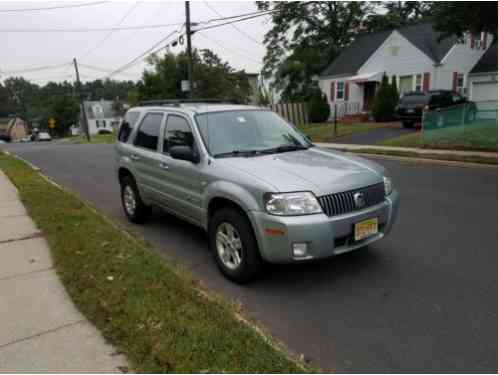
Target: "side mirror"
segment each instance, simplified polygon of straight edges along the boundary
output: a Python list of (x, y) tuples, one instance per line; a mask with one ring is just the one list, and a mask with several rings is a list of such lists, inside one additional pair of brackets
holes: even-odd
[(169, 149), (169, 153), (171, 157), (175, 159), (189, 161), (193, 163), (198, 163), (200, 160), (199, 154), (190, 147), (188, 146), (174, 146)]

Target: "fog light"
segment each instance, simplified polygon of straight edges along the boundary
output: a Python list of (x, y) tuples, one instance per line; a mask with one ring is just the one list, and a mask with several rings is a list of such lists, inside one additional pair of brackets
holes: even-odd
[(306, 257), (308, 256), (307, 247), (307, 243), (293, 243), (292, 248), (293, 257), (296, 258), (301, 258)]

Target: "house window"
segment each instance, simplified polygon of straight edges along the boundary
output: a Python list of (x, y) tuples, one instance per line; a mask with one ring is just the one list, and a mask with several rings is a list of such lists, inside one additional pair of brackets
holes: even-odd
[(99, 120), (96, 120), (96, 127), (99, 128), (100, 127), (100, 123)]
[(422, 90), (422, 74), (418, 74), (416, 75), (415, 84), (415, 91), (417, 92), (421, 92)]
[(463, 95), (465, 95), (464, 78), (464, 74), (460, 73), (457, 76), (457, 86), (456, 88), (457, 92)]
[(336, 99), (341, 100), (339, 99), (344, 99), (344, 82), (337, 82)]

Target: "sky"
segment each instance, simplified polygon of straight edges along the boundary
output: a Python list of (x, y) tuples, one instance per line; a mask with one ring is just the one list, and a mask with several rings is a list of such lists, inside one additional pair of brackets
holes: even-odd
[[(82, 81), (105, 78), (109, 72), (118, 69), (146, 51), (160, 40), (181, 27), (185, 19), (185, 3), (181, 1), (109, 1), (86, 0), (82, 1), (0, 1), (0, 79), (16, 76), (22, 76), (38, 84), (54, 81), (74, 80), (75, 75), (72, 60), (77, 57)], [(251, 73), (259, 73), (262, 67), (262, 59), (265, 53), (263, 38), (271, 26), (270, 15), (236, 23), (239, 30), (229, 25), (198, 32), (192, 36), (193, 48), (209, 48), (236, 69), (243, 69)], [(254, 2), (214, 1), (191, 1), (191, 22), (198, 22), (220, 17), (216, 12), (224, 17), (258, 11)], [(143, 26), (158, 24), (178, 24), (173, 26), (153, 29), (79, 32), (42, 32), (38, 29), (78, 29)], [(114, 76), (113, 79), (138, 80), (147, 63), (143, 62)], [(91, 5), (71, 8), (33, 11), (10, 11), (22, 9), (54, 7), (95, 3)], [(56, 68), (33, 72), (14, 72), (44, 66), (59, 66)], [(172, 52), (177, 53), (187, 48), (186, 43), (171, 48)], [(175, 33), (163, 44), (178, 39), (179, 34)], [(12, 32), (16, 30), (22, 30), (30, 32)]]

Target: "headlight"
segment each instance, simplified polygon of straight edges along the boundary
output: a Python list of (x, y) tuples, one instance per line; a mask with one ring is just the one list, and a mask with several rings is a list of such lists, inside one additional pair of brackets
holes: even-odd
[(310, 192), (296, 192), (294, 193), (266, 193), (264, 196), (264, 202), (266, 211), (270, 214), (277, 215), (288, 216), (312, 214), (322, 213), (322, 210), (314, 194)]
[(388, 177), (383, 177), (385, 191), (385, 195), (387, 196), (391, 194), (393, 189), (393, 186), (392, 179)]

